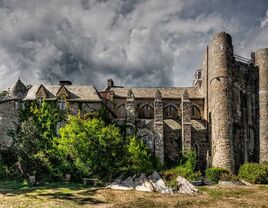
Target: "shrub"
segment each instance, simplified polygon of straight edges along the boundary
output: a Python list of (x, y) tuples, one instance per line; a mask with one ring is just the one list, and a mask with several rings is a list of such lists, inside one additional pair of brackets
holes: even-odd
[(178, 173), (176, 169), (174, 168), (172, 169), (170, 169), (163, 171), (162, 172), (163, 179), (165, 180), (167, 185), (170, 187), (174, 188), (175, 190), (177, 187), (177, 182), (176, 180), (178, 176)]
[(197, 157), (196, 152), (195, 152), (191, 150), (188, 151), (182, 155), (182, 158), (180, 162), (180, 166), (182, 166), (189, 170), (196, 171), (197, 169), (198, 161)]
[(199, 179), (201, 176), (201, 172), (199, 171), (195, 172), (192, 170), (186, 167), (182, 166), (178, 166), (174, 169), (176, 169), (178, 176), (181, 176), (185, 178), (190, 181), (194, 181)]
[(162, 172), (164, 178), (169, 186), (173, 188), (177, 188), (177, 182), (176, 180), (178, 176), (184, 177), (185, 178), (190, 181), (194, 181), (199, 179), (201, 176), (201, 172), (199, 171), (197, 171), (197, 157), (195, 152), (193, 151), (189, 151), (183, 155), (180, 161), (180, 165), (172, 169), (169, 169)]
[(267, 164), (249, 163), (245, 163), (240, 167), (238, 177), (239, 175), (239, 178), (243, 179), (251, 183), (257, 184), (266, 183), (268, 182), (267, 180), (268, 174), (268, 166)]
[(227, 181), (238, 182), (239, 181), (239, 177), (235, 175), (233, 175), (229, 173), (224, 173), (220, 175), (220, 179), (218, 180), (223, 181)]
[(184, 177), (185, 178), (189, 181), (193, 181), (197, 180), (201, 177), (201, 173), (200, 171), (194, 172), (192, 170), (182, 166), (178, 166), (175, 168), (166, 170), (162, 172), (163, 177), (165, 180), (168, 186), (173, 188), (177, 188), (177, 182), (176, 180), (178, 176)]
[(152, 172), (153, 168), (153, 157), (150, 152), (150, 151), (147, 146), (143, 141), (136, 138), (137, 137), (131, 137), (130, 140), (128, 147), (127, 146), (128, 151), (129, 157), (128, 156), (129, 168), (130, 172), (137, 173), (148, 173)]
[(222, 175), (226, 174), (230, 174), (231, 173), (227, 170), (222, 168), (214, 167), (212, 168), (210, 168), (206, 169), (206, 175), (209, 180), (213, 182), (218, 182), (222, 176)]

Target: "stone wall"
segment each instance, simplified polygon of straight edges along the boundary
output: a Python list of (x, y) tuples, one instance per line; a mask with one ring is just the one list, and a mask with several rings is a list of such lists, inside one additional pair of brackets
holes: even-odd
[(181, 127), (181, 121), (177, 119), (165, 119), (164, 122), (164, 151), (165, 165), (168, 167), (173, 167), (179, 164), (179, 157), (182, 152), (182, 146)]
[(97, 103), (85, 102), (87, 103), (83, 103), (79, 104), (80, 103), (74, 104), (77, 105), (77, 104), (80, 105), (81, 111), (84, 113), (88, 113), (97, 112), (102, 108), (103, 104), (101, 103)]
[(0, 104), (0, 149), (3, 148), (5, 148), (11, 145), (12, 144), (12, 140), (8, 133), (9, 130), (14, 130), (16, 127), (17, 122), (18, 124), (18, 111), (15, 109), (20, 106), (18, 106), (18, 102), (16, 101), (9, 101), (1, 103)]
[[(133, 115), (135, 111), (135, 121), (131, 128), (135, 127), (138, 138), (142, 139), (158, 157), (164, 157), (164, 163), (169, 167), (178, 165), (179, 161), (179, 156), (182, 152), (182, 104), (181, 99), (162, 99), (161, 96), (156, 99), (140, 99), (142, 98), (137, 99), (134, 94), (134, 99), (121, 98), (115, 97), (110, 105), (112, 110), (114, 111), (117, 117), (115, 120), (119, 125), (125, 125), (126, 115)], [(203, 144), (204, 130), (199, 129), (191, 126), (191, 119), (194, 119), (192, 107), (198, 108), (199, 116), (200, 117), (196, 118), (198, 122), (204, 123), (203, 119), (204, 111), (204, 100), (195, 98), (191, 99), (188, 98), (187, 102), (185, 104), (184, 109), (185, 119), (189, 122), (186, 124), (188, 128), (186, 135), (189, 139), (189, 150), (193, 145), (190, 138), (197, 136), (195, 144), (198, 143), (199, 149), (201, 159), (200, 166), (204, 167), (206, 158), (207, 147), (203, 150)], [(146, 113), (145, 111), (147, 106), (154, 113), (144, 116)], [(128, 134), (134, 131), (127, 130)], [(194, 131), (194, 136), (190, 133)], [(187, 114), (185, 109), (187, 105)], [(126, 128), (130, 130), (130, 127)]]
[(192, 149), (197, 153), (198, 159), (198, 165), (203, 171), (207, 166), (207, 162), (208, 164), (207, 158), (208, 160), (207, 156), (210, 149), (210, 143), (209, 138), (207, 133), (206, 125), (205, 121), (197, 120), (191, 120), (191, 124), (192, 144)]
[(246, 162), (258, 162), (259, 147), (258, 130), (258, 101), (258, 70), (251, 64), (234, 61), (232, 65), (232, 69), (233, 85), (232, 89), (233, 97), (232, 101), (233, 121), (233, 140), (234, 160), (235, 170), (238, 171), (240, 165)]

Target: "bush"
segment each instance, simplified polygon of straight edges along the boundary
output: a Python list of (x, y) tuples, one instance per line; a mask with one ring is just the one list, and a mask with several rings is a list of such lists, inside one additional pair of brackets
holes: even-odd
[(193, 172), (197, 170), (198, 160), (196, 152), (195, 152), (191, 150), (188, 151), (182, 155), (182, 158), (180, 162), (180, 166), (182, 166), (189, 170), (193, 170), (191, 171)]
[(171, 187), (175, 189), (177, 188), (177, 182), (176, 180), (178, 176), (178, 173), (176, 169), (174, 167), (173, 169), (169, 169), (164, 171), (162, 171), (161, 176), (162, 174), (164, 181), (165, 179), (166, 183), (169, 187)]
[(140, 140), (135, 137), (131, 137), (130, 140), (128, 147), (128, 152), (129, 158), (128, 156), (129, 167), (129, 171), (133, 173), (148, 173), (152, 172), (153, 168), (153, 157), (151, 154), (150, 150), (149, 150), (147, 145), (141, 140)]
[(240, 167), (238, 177), (239, 175), (239, 178), (243, 179), (251, 183), (258, 184), (267, 183), (268, 171), (268, 166), (267, 164), (249, 163), (245, 163)]
[(201, 172), (199, 171), (195, 172), (192, 170), (186, 167), (180, 166), (178, 166), (174, 169), (176, 169), (178, 176), (181, 176), (185, 178), (190, 181), (194, 181), (199, 179), (201, 176)]
[(176, 180), (178, 176), (184, 177), (185, 178), (189, 181), (194, 181), (198, 180), (201, 176), (201, 172), (200, 171), (194, 172), (192, 170), (182, 166), (178, 166), (175, 168), (166, 170), (162, 172), (163, 177), (165, 180), (168, 186), (172, 187), (173, 188), (177, 188), (177, 182)]
[(212, 168), (210, 168), (206, 169), (206, 175), (209, 180), (213, 182), (218, 182), (222, 176), (226, 174), (230, 174), (231, 173), (227, 170), (222, 168), (214, 167)]
[(233, 175), (229, 173), (225, 173), (221, 174), (221, 175), (219, 180), (222, 181), (227, 181), (238, 182), (239, 181), (239, 177), (235, 175)]
[(199, 171), (197, 171), (197, 157), (195, 152), (193, 151), (189, 151), (183, 155), (180, 161), (180, 165), (172, 169), (169, 169), (162, 172), (164, 178), (169, 186), (173, 188), (177, 188), (177, 182), (176, 180), (178, 176), (184, 177), (185, 178), (189, 181), (193, 181), (198, 180), (201, 176), (201, 172)]

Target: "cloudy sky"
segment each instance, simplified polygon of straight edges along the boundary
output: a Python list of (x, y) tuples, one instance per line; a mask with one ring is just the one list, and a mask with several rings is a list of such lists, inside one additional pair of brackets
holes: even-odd
[(268, 0), (115, 0), (0, 0), (0, 89), (7, 89), (19, 76), (24, 82), (33, 84), (42, 83), (58, 84), (58, 80), (69, 80), (77, 84), (93, 84), (100, 89), (104, 88), (107, 78), (113, 78), (116, 84), (134, 86), (191, 86), (192, 77), (200, 62), (204, 48), (215, 32), (225, 31), (232, 34), (235, 53), (249, 58), (250, 52), (262, 47), (268, 47)]

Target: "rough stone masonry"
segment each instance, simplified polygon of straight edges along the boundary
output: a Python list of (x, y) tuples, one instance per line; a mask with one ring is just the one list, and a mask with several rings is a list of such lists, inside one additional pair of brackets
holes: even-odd
[(263, 162), (268, 161), (268, 49), (264, 48), (251, 53), (250, 59), (234, 54), (231, 35), (222, 32), (214, 35), (205, 49), (202, 62), (194, 76), (193, 85), (189, 87), (137, 87), (117, 86), (112, 79), (108, 79), (107, 87), (102, 91), (98, 91), (95, 87), (90, 85), (86, 86), (74, 85), (69, 81), (61, 81), (59, 85), (25, 85), (20, 79), (0, 97), (0, 148), (5, 148), (13, 142), (7, 135), (7, 129), (15, 128), (18, 121), (18, 110), (28, 102), (41, 102), (45, 99), (50, 102), (57, 102), (60, 108), (73, 114), (97, 111), (102, 107), (106, 108), (111, 119), (115, 122), (126, 127), (126, 134), (136, 133), (138, 138), (142, 139), (148, 145), (151, 150), (167, 167), (177, 165), (180, 153), (191, 149), (197, 152), (199, 165), (203, 169), (210, 166), (227, 168), (233, 172), (238, 170), (239, 166), (245, 162)]

